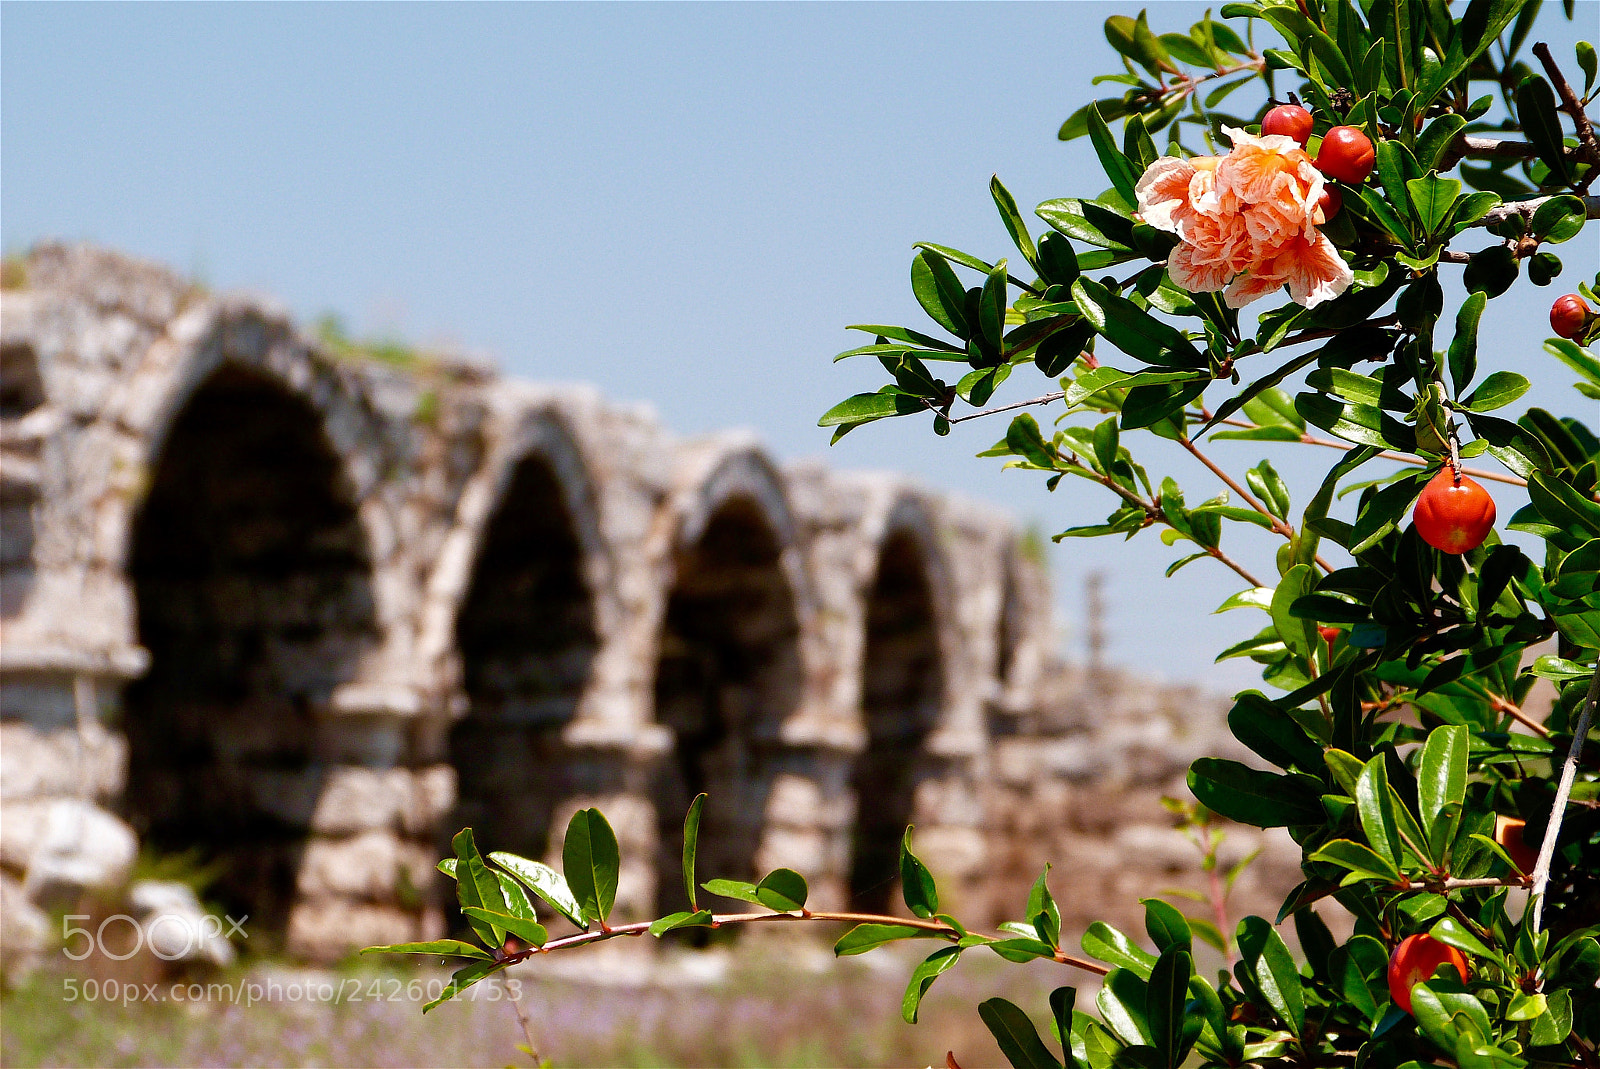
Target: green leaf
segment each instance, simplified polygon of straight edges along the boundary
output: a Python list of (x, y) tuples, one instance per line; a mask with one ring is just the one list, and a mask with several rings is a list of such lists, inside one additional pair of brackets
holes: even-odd
[(729, 898), (754, 904), (763, 904), (757, 894), (756, 885), (748, 882), (725, 879), (713, 879), (702, 882), (701, 887), (709, 893), (720, 897)]
[(1146, 992), (1146, 1019), (1151, 1041), (1162, 1064), (1175, 1069), (1182, 1063), (1199, 1030), (1199, 1020), (1194, 1021), (1193, 1029), (1186, 1028), (1187, 1021), (1185, 1011), (1193, 966), (1191, 954), (1187, 949), (1174, 946), (1164, 949), (1152, 970)]
[[(467, 828), (455, 834), (452, 843), (457, 861), (457, 894), (460, 907), (484, 907), (504, 911), (506, 906), (500, 883), (487, 868), (476, 846), (472, 830)], [(486, 946), (497, 947), (504, 943), (504, 930), (480, 919), (469, 917), (469, 924)]]
[(1337, 399), (1320, 394), (1302, 392), (1295, 397), (1295, 409), (1310, 423), (1348, 441), (1381, 449), (1391, 449), (1409, 453), (1416, 451), (1415, 434), (1409, 426), (1375, 406), (1342, 402)]
[(1431, 172), (1421, 177), (1405, 182), (1412, 206), (1425, 232), (1430, 235), (1439, 233), (1452, 214), (1452, 210), (1463, 186), (1459, 180), (1443, 178)]
[(1516, 91), (1517, 115), (1525, 135), (1534, 146), (1541, 161), (1549, 168), (1553, 178), (1562, 185), (1568, 182), (1568, 171), (1563, 152), (1563, 137), (1554, 92), (1548, 82), (1540, 75), (1530, 75), (1521, 82)]
[(1313, 621), (1296, 618), (1292, 611), (1293, 604), (1312, 590), (1316, 583), (1316, 571), (1313, 565), (1296, 564), (1282, 577), (1275, 591), (1269, 612), (1279, 636), (1290, 650), (1302, 659), (1309, 658), (1320, 639)]
[(1530, 220), (1529, 231), (1535, 237), (1547, 243), (1562, 243), (1576, 236), (1582, 229), (1587, 219), (1586, 208), (1582, 199), (1571, 195), (1562, 195), (1545, 200), (1535, 210)]
[(1328, 842), (1308, 856), (1308, 860), (1335, 864), (1347, 869), (1363, 878), (1374, 878), (1393, 884), (1400, 883), (1400, 874), (1394, 863), (1365, 845), (1345, 838)]
[(406, 943), (367, 947), (361, 950), (361, 954), (378, 953), (391, 953), (456, 956), (486, 959), (491, 959), (491, 955), (479, 946), (459, 940), (448, 939)]
[(951, 946), (937, 950), (915, 968), (908, 984), (902, 1003), (902, 1016), (907, 1023), (915, 1024), (922, 999), (938, 976), (955, 964), (963, 948)]
[(818, 421), (819, 427), (842, 426), (851, 426), (884, 418), (926, 411), (929, 405), (915, 396), (906, 394), (895, 387), (885, 387), (876, 393), (866, 393), (854, 395), (829, 409)]
[(1192, 763), (1187, 779), (1190, 790), (1207, 807), (1231, 819), (1262, 828), (1323, 823), (1325, 819), (1318, 797), (1296, 779), (1256, 770), (1234, 761), (1201, 757)]
[(851, 928), (833, 945), (836, 956), (846, 956), (860, 954), (895, 941), (918, 938), (940, 938), (939, 933), (906, 925), (869, 923), (863, 923)]
[(423, 1006), (422, 1011), (425, 1014), (444, 1002), (448, 1001), (480, 980), (505, 967), (500, 961), (483, 961), (474, 963), (456, 971), (439, 996)]
[(1096, 330), (1123, 351), (1147, 363), (1164, 366), (1198, 368), (1205, 364), (1205, 359), (1181, 332), (1151, 316), (1128, 300), (1112, 294), (1097, 282), (1080, 276), (1073, 284), (1072, 293), (1084, 317), (1094, 325)]
[(1088, 132), (1099, 160), (1117, 193), (1121, 197), (1124, 207), (1131, 211), (1137, 203), (1135, 188), (1138, 178), (1131, 164), (1117, 146), (1104, 119), (1096, 108), (1091, 108), (1087, 116)]
[(1148, 1044), (1150, 1039), (1146, 1007), (1148, 997), (1146, 979), (1127, 969), (1117, 968), (1105, 977), (1096, 1001), (1105, 1022), (1127, 1044)]
[(911, 273), (913, 293), (927, 314), (952, 334), (962, 338), (970, 337), (971, 333), (963, 312), (965, 291), (943, 255), (927, 250), (921, 250), (913, 258)]
[(1474, 956), (1491, 960), (1497, 955), (1475, 936), (1470, 929), (1453, 916), (1443, 916), (1433, 925), (1428, 934), (1439, 941)]
[[(1093, 201), (1071, 198), (1060, 198), (1040, 203), (1035, 212), (1053, 228), (1068, 238), (1077, 239), (1120, 254), (1133, 255), (1132, 220), (1130, 216)], [(1080, 255), (1079, 262), (1081, 267), (1084, 261)]]
[(1047, 879), (1051, 866), (1047, 863), (1043, 871), (1031, 888), (1027, 903), (1026, 914), (1042, 942), (1053, 948), (1059, 945), (1061, 924), (1059, 909), (1047, 885)]
[(1187, 951), (1192, 948), (1191, 930), (1188, 922), (1182, 913), (1170, 904), (1156, 898), (1145, 898), (1140, 900), (1146, 909), (1145, 924), (1146, 930), (1160, 952), (1173, 947)]
[(590, 808), (576, 812), (569, 823), (563, 846), (562, 857), (566, 878), (584, 918), (599, 923), (604, 922), (614, 904), (620, 867), (620, 857), (614, 832), (598, 809)]
[(1379, 754), (1367, 762), (1356, 786), (1356, 802), (1363, 830), (1372, 848), (1398, 866), (1402, 857), (1402, 848), (1383, 755)]
[(990, 180), (990, 192), (1003, 221), (1014, 242), (1027, 261), (1038, 271), (1039, 260), (1038, 251), (1017, 206), (1015, 200), (996, 174)]
[(908, 827), (902, 839), (900, 862), (902, 893), (906, 906), (915, 915), (922, 918), (932, 918), (938, 911), (939, 900), (935, 882), (931, 873), (921, 860), (912, 851), (911, 838), (912, 828)]
[(803, 909), (808, 895), (807, 883), (800, 874), (791, 869), (779, 868), (766, 875), (756, 887), (756, 897), (760, 903), (777, 912), (795, 912)]
[(1300, 974), (1286, 945), (1271, 924), (1265, 918), (1250, 916), (1241, 921), (1237, 935), (1241, 956), (1267, 1002), (1296, 1036), (1305, 1029), (1305, 997)]
[(1485, 412), (1504, 407), (1521, 397), (1531, 387), (1529, 381), (1520, 374), (1507, 371), (1497, 371), (1490, 374), (1463, 402), (1466, 407), (1476, 412)]
[(1015, 1069), (1058, 1069), (1060, 1065), (1042, 1042), (1031, 1020), (1021, 1009), (1005, 999), (994, 997), (979, 1004), (979, 1015), (995, 1039), (1002, 1053)]
[(467, 906), (462, 908), (462, 913), (470, 917), (489, 923), (512, 934), (536, 947), (542, 947), (549, 937), (544, 926), (531, 919), (478, 907)]
[(1471, 734), (1465, 726), (1447, 725), (1435, 728), (1430, 732), (1421, 752), (1418, 770), (1418, 802), (1423, 824), (1431, 826), (1447, 804), (1464, 804)]
[(1487, 294), (1480, 291), (1469, 294), (1458, 310), (1455, 322), (1455, 333), (1448, 350), (1448, 364), (1457, 395), (1465, 390), (1476, 375), (1477, 353), (1477, 340), (1479, 325), (1487, 300)]
[(692, 911), (698, 910), (696, 893), (697, 887), (695, 880), (696, 856), (700, 824), (707, 795), (702, 792), (694, 798), (687, 813), (684, 828), (684, 840), (682, 852), (682, 874), (687, 895)]
[(1129, 971), (1143, 979), (1147, 979), (1157, 959), (1135, 943), (1126, 935), (1117, 929), (1102, 922), (1093, 922), (1081, 938), (1081, 949), (1091, 957)]
[(581, 910), (564, 877), (549, 866), (508, 852), (496, 851), (489, 854), (489, 859), (530, 889), (571, 923), (580, 928), (586, 927)]
[(687, 927), (708, 927), (712, 925), (713, 914), (705, 910), (675, 912), (653, 921), (648, 928), (651, 935), (660, 939), (666, 932)]
[(1514, 252), (1504, 245), (1496, 244), (1472, 255), (1463, 273), (1463, 283), (1470, 292), (1481, 292), (1492, 298), (1500, 296), (1516, 281), (1518, 270), (1518, 261)]

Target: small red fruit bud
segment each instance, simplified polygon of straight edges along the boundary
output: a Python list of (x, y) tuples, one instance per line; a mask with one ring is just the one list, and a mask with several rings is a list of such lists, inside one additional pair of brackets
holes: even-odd
[(1511, 859), (1524, 874), (1532, 874), (1536, 866), (1538, 853), (1538, 847), (1528, 843), (1525, 838), (1526, 822), (1520, 818), (1497, 815), (1493, 837), (1495, 842), (1502, 847)]
[(1416, 984), (1428, 981), (1441, 966), (1448, 964), (1455, 968), (1464, 984), (1469, 978), (1468, 961), (1463, 953), (1426, 934), (1416, 934), (1403, 939), (1392, 954), (1387, 975), (1391, 998), (1394, 1004), (1409, 1015), (1412, 1011), (1412, 990)]
[(1311, 135), (1313, 128), (1313, 120), (1311, 114), (1304, 108), (1294, 104), (1276, 106), (1268, 111), (1262, 120), (1261, 129), (1262, 136), (1275, 135), (1283, 135), (1292, 138), (1303, 148)]
[(1370, 139), (1358, 127), (1340, 126), (1331, 129), (1324, 135), (1315, 164), (1326, 175), (1351, 184), (1359, 184), (1372, 172), (1375, 162), (1375, 149)]
[(1446, 465), (1425, 486), (1413, 510), (1413, 519), (1418, 535), (1430, 545), (1446, 553), (1460, 554), (1480, 546), (1495, 523), (1496, 509), (1492, 497), (1475, 481), (1459, 474)]
[(1322, 222), (1325, 223), (1332, 220), (1342, 208), (1342, 196), (1337, 188), (1331, 185), (1325, 185), (1321, 193), (1318, 202), (1318, 207), (1322, 214)]
[(1583, 299), (1578, 295), (1569, 293), (1556, 299), (1551, 306), (1550, 317), (1551, 329), (1557, 336), (1568, 339), (1576, 338), (1585, 333), (1594, 314)]
[(1324, 640), (1327, 646), (1328, 652), (1331, 654), (1340, 634), (1340, 629), (1336, 627), (1327, 625), (1317, 627), (1319, 634)]

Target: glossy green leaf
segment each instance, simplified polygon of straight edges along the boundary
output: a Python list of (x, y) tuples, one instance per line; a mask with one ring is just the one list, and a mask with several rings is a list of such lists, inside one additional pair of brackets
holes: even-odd
[(483, 961), (474, 963), (454, 972), (439, 996), (423, 1005), (422, 1012), (426, 1014), (439, 1005), (454, 998), (477, 982), (505, 967), (500, 961)]
[(1148, 978), (1156, 958), (1119, 930), (1103, 922), (1096, 922), (1091, 924), (1082, 937), (1080, 945), (1083, 951), (1091, 957), (1117, 967), (1126, 969), (1142, 979)]
[(497, 851), (489, 854), (489, 860), (512, 875), (570, 922), (580, 928), (586, 927), (580, 906), (563, 876), (545, 864), (507, 852)]
[(902, 1016), (907, 1023), (916, 1024), (920, 1005), (928, 990), (939, 975), (951, 968), (959, 959), (962, 949), (954, 946), (938, 949), (914, 969), (902, 1001)]
[(702, 792), (693, 799), (686, 815), (682, 853), (682, 874), (689, 903), (692, 911), (698, 910), (697, 901), (697, 886), (695, 878), (697, 846), (702, 815), (707, 796)]
[(676, 912), (653, 921), (648, 928), (651, 935), (660, 939), (666, 932), (687, 927), (710, 927), (714, 918), (711, 912), (704, 910)]
[(834, 951), (837, 956), (846, 956), (860, 954), (890, 943), (906, 939), (925, 938), (939, 938), (938, 933), (906, 925), (870, 923), (861, 923), (852, 928), (835, 942)]
[(1021, 1009), (1005, 999), (996, 997), (983, 1001), (979, 1006), (979, 1016), (994, 1037), (1002, 1053), (1015, 1069), (1058, 1069), (1060, 1065), (1041, 1040), (1033, 1023)]
[(1465, 406), (1476, 412), (1486, 412), (1509, 405), (1527, 392), (1532, 384), (1523, 376), (1511, 371), (1497, 371), (1490, 374), (1464, 401)]
[(958, 337), (966, 338), (971, 334), (964, 314), (965, 290), (944, 256), (929, 250), (921, 250), (914, 256), (911, 271), (913, 293), (925, 312), (943, 327)]
[(1444, 725), (1431, 730), (1422, 749), (1418, 769), (1418, 800), (1423, 823), (1430, 826), (1448, 803), (1463, 804), (1465, 799), (1470, 735), (1466, 727), (1458, 725)]
[(1073, 284), (1072, 293), (1084, 317), (1094, 325), (1096, 330), (1123, 351), (1147, 363), (1172, 367), (1200, 367), (1206, 360), (1178, 330), (1158, 320), (1126, 299), (1112, 294), (1103, 285), (1081, 276)]
[(800, 874), (791, 869), (779, 868), (769, 873), (757, 884), (755, 893), (758, 901), (769, 908), (779, 912), (793, 912), (803, 909), (808, 896), (807, 883)]
[(614, 904), (620, 867), (620, 857), (614, 832), (598, 809), (590, 808), (576, 812), (569, 823), (562, 851), (563, 866), (566, 878), (585, 920), (603, 923)]
[(449, 939), (436, 940), (367, 947), (361, 950), (361, 954), (390, 953), (453, 956), (486, 959), (493, 957), (480, 946), (459, 940)]
[(1318, 798), (1308, 787), (1294, 779), (1252, 769), (1240, 763), (1223, 759), (1201, 758), (1192, 763), (1187, 779), (1190, 790), (1207, 807), (1233, 820), (1263, 828), (1308, 824), (1322, 824), (1325, 818)]
[(1037, 269), (1039, 262), (1038, 251), (1017, 206), (1014, 197), (995, 174), (990, 181), (990, 192), (1004, 224), (1017, 247), (1027, 261)]
[(1541, 75), (1530, 75), (1521, 82), (1516, 91), (1517, 115), (1525, 135), (1534, 146), (1540, 159), (1550, 170), (1553, 177), (1560, 183), (1566, 184), (1568, 171), (1563, 152), (1563, 136), (1555, 95), (1550, 85)]
[(1455, 388), (1458, 394), (1464, 391), (1476, 376), (1479, 322), (1487, 302), (1487, 295), (1483, 292), (1473, 292), (1464, 300), (1458, 310), (1455, 321), (1455, 332), (1447, 353), (1447, 362)]
[(911, 837), (912, 829), (908, 827), (902, 839), (900, 858), (900, 868), (903, 898), (908, 909), (917, 917), (930, 918), (938, 912), (939, 899), (935, 882), (931, 873), (919, 858), (912, 852)]
[(1436, 173), (1429, 173), (1419, 178), (1410, 179), (1405, 184), (1411, 205), (1425, 233), (1432, 235), (1441, 232), (1446, 221), (1450, 219), (1455, 202), (1461, 191), (1462, 184), (1459, 180), (1439, 177)]
[(1310, 855), (1311, 860), (1336, 864), (1363, 878), (1377, 879), (1391, 883), (1398, 883), (1400, 878), (1399, 871), (1392, 860), (1377, 853), (1367, 846), (1347, 839), (1339, 839), (1328, 842)]
[(462, 908), (463, 915), (486, 922), (515, 936), (537, 947), (542, 947), (549, 937), (544, 926), (531, 919), (479, 907), (466, 906)]
[[(457, 896), (460, 907), (483, 907), (501, 911), (507, 910), (499, 880), (487, 868), (476, 846), (472, 830), (466, 827), (451, 839), (457, 862)], [(486, 946), (497, 947), (503, 944), (505, 934), (503, 930), (484, 920), (468, 916), (469, 922), (474, 931)]]
[(1373, 849), (1396, 865), (1401, 861), (1401, 842), (1388, 781), (1384, 758), (1381, 754), (1368, 761), (1356, 784), (1356, 800), (1363, 831)]
[(1548, 198), (1536, 208), (1529, 222), (1529, 233), (1547, 243), (1563, 243), (1580, 233), (1587, 219), (1587, 211), (1583, 200), (1570, 194)]
[(1151, 1042), (1158, 1055), (1159, 1063), (1173, 1069), (1181, 1065), (1199, 1030), (1199, 1020), (1194, 1021), (1191, 1030), (1185, 1010), (1193, 967), (1192, 957), (1189, 950), (1171, 945), (1163, 950), (1151, 972), (1146, 991), (1146, 1020)]
[(1305, 1028), (1305, 996), (1300, 973), (1285, 943), (1270, 923), (1263, 918), (1251, 916), (1244, 919), (1239, 926), (1237, 937), (1240, 953), (1263, 997), (1289, 1029), (1298, 1036)]

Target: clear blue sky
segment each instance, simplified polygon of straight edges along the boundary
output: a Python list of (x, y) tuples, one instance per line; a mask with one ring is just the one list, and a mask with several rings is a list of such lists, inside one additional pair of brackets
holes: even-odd
[[(1046, 532), (1103, 519), (1111, 503), (1091, 486), (1045, 493), (1041, 480), (971, 456), (1005, 432), (1002, 420), (974, 421), (942, 441), (913, 419), (859, 429), (830, 451), (816, 417), (840, 397), (881, 384), (877, 364), (829, 364), (831, 355), (860, 342), (846, 323), (919, 321), (907, 280), (913, 241), (932, 240), (995, 258), (1010, 248), (985, 189), (997, 171), (1025, 208), (1053, 196), (1095, 194), (1105, 185), (1086, 142), (1058, 143), (1054, 131), (1113, 64), (1099, 25), (1122, 4), (167, 5), (5, 4), (0, 9), (0, 236), (9, 251), (46, 237), (92, 240), (173, 265), (220, 289), (252, 288), (276, 294), (305, 319), (333, 309), (359, 334), (394, 334), (490, 355), (508, 374), (540, 380), (592, 380), (614, 399), (651, 401), (669, 427), (684, 434), (752, 426), (782, 460), (823, 454), (836, 467), (889, 467), (1000, 505)], [(1213, 652), (1262, 626), (1253, 614), (1206, 615), (1240, 583), (1206, 561), (1163, 581), (1160, 571), (1180, 554), (1147, 532), (1134, 542), (1069, 541), (1051, 555), (1068, 648), (1079, 650), (1081, 579), (1093, 567), (1110, 569), (1112, 657), (1165, 676), (1247, 686), (1253, 667), (1210, 668)], [(1556, 287), (1492, 305), (1485, 367), (1519, 367), (1551, 379), (1537, 400), (1567, 414), (1595, 415), (1539, 350), (1549, 299), (1596, 271), (1596, 244), (1587, 237), (1562, 248), (1568, 271)], [(1548, 10), (1539, 33), (1568, 58), (1576, 36), (1595, 38), (1596, 4), (1583, 2), (1576, 28)], [(1196, 500), (1220, 487), (1186, 458), (1156, 451), (1151, 472), (1179, 474)], [(1260, 574), (1271, 574), (1271, 549), (1248, 528), (1225, 541)], [(1150, 8), (1157, 30), (1187, 28), (1204, 7), (1168, 1)], [(1281, 462), (1303, 499), (1325, 454)], [(1017, 375), (996, 402), (1045, 392), (1039, 376)], [(1250, 460), (1254, 450), (1218, 445), (1224, 461)]]

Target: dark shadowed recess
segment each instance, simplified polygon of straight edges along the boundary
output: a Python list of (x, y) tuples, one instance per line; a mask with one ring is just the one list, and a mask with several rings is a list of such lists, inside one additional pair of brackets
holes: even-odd
[(924, 551), (917, 538), (906, 531), (889, 536), (882, 547), (876, 579), (868, 596), (862, 698), (869, 744), (857, 761), (852, 780), (858, 803), (850, 886), (852, 909), (863, 912), (888, 913), (898, 888), (900, 841), (912, 818), (917, 784), (931, 773), (924, 742), (939, 720), (943, 675)]
[(585, 780), (584, 767), (561, 741), (561, 730), (572, 718), (588, 679), (597, 644), (592, 598), (583, 578), (582, 551), (558, 477), (546, 459), (536, 454), (521, 460), (486, 530), (468, 592), (457, 618), (456, 636), (469, 712), (452, 730), (450, 746), (459, 781), (459, 808), (447, 830), (471, 826), (483, 851), (506, 850), (540, 860), (550, 846), (552, 811), (561, 799), (603, 788)]
[(738, 497), (720, 508), (697, 543), (678, 554), (675, 583), (665, 615), (655, 693), (656, 720), (675, 732), (675, 750), (662, 763), (653, 791), (661, 845), (657, 909), (664, 913), (688, 907), (679, 873), (683, 816), (696, 793), (708, 793), (700, 831), (698, 873), (701, 878), (756, 879), (755, 862), (777, 759), (779, 729), (799, 703), (801, 682), (793, 592), (782, 569), (777, 538), (756, 504)]
[(0, 349), (0, 427), (5, 431), (0, 436), (0, 547), (0, 617), (17, 616), (33, 587), (35, 572), (33, 554), (35, 539), (34, 510), (38, 502), (41, 443), (38, 435), (25, 433), (20, 422), (46, 402), (38, 360), (31, 346), (13, 343)]
[(321, 778), (313, 759), (313, 710), (354, 674), (360, 657), (377, 639), (368, 550), (349, 492), (316, 411), (273, 378), (225, 365), (199, 387), (174, 421), (133, 532), (130, 572), (136, 596), (140, 641), (151, 654), (151, 669), (126, 692), (125, 718), (130, 750), (127, 812), (151, 849), (185, 854), (218, 874), (206, 896), (239, 917), (248, 912), (251, 949), (271, 949), (286, 924), (306, 822)]

